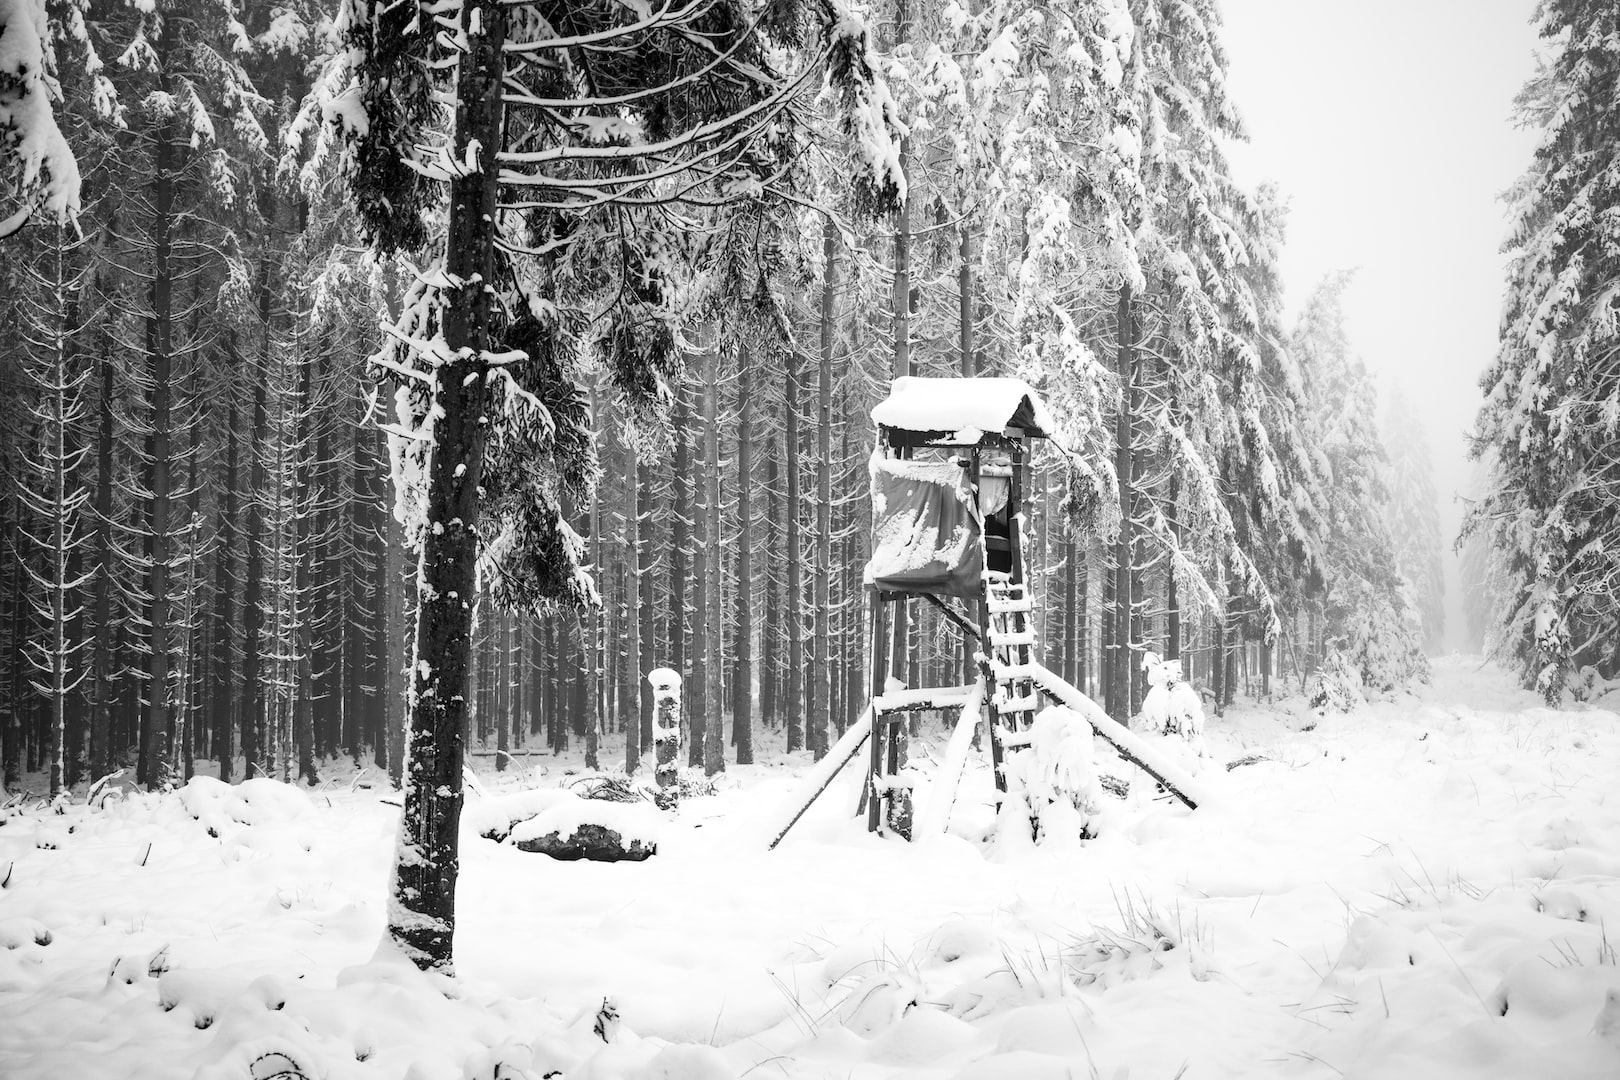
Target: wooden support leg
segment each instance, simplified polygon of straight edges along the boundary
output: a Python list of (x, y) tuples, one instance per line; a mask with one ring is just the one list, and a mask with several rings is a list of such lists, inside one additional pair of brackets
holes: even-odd
[[(869, 832), (877, 832), (881, 824), (883, 796), (875, 789), (875, 782), (882, 774), (887, 744), (892, 740), (887, 718), (874, 713), (870, 745), (868, 776), (863, 788)], [(887, 628), (886, 605), (875, 590), (870, 593), (871, 601), (871, 693), (874, 698), (883, 693), (889, 662), (889, 636)]]

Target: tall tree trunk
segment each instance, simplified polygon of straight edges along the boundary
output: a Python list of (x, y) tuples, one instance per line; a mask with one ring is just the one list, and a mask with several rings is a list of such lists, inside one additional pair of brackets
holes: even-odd
[(278, 361), (274, 322), (279, 285), (277, 260), (279, 217), (276, 187), (266, 181), (261, 212), (266, 232), (261, 248), (258, 278), (259, 362), (253, 372), (253, 425), (250, 443), (251, 464), (249, 481), (244, 602), (244, 645), (243, 682), (246, 699), (240, 728), (245, 778), (251, 779), (261, 774), (261, 729), (268, 745), (275, 741), (269, 729), (266, 690), (271, 674), (265, 661), (266, 500), (270, 497), (265, 454), (269, 431), (268, 380)]
[[(683, 688), (683, 711), (687, 721), (690, 741), (688, 759), (690, 767), (704, 767), (706, 763), (708, 729), (711, 725), (708, 674), (709, 657), (708, 570), (711, 558), (719, 559), (718, 551), (711, 539), (708, 516), (708, 477), (705, 472), (700, 482), (695, 485), (692, 510), (693, 548), (691, 594), (691, 655), (692, 677)], [(699, 469), (706, 468), (706, 444), (699, 444), (696, 448)], [(699, 410), (705, 410), (708, 391), (703, 389), (704, 399), (696, 404)], [(709, 359), (705, 358), (702, 379), (707, 379)]]
[(386, 640), (383, 646), (386, 695), (383, 717), (390, 782), (397, 790), (404, 785), (404, 750), (407, 708), (407, 669), (411, 644), (407, 637), (408, 628), (414, 621), (407, 607), (409, 597), (404, 529), (393, 511), (393, 498), (385, 508), (385, 551), (383, 560)]
[(752, 359), (746, 345), (740, 351), (737, 384), (738, 389), (737, 504), (739, 534), (737, 544), (737, 580), (735, 596), (735, 624), (733, 729), (737, 764), (753, 764), (753, 604), (754, 600), (752, 552), (754, 542), (751, 492), (752, 486), (754, 405), (750, 382)]
[(157, 132), (153, 197), (151, 308), (146, 317), (145, 338), (151, 389), (151, 485), (147, 527), (151, 544), (151, 565), (148, 577), (148, 706), (141, 746), (139, 781), (154, 788), (168, 778), (162, 753), (169, 722), (171, 606), (170, 583), (172, 493), (170, 471), (172, 447), (173, 277), (172, 254), (176, 168), (168, 123)]
[[(234, 755), (232, 718), (235, 704), (235, 690), (232, 637), (235, 615), (232, 569), (237, 547), (237, 528), (239, 472), (238, 407), (235, 396), (236, 386), (232, 377), (225, 388), (229, 402), (226, 430), (224, 434), (226, 463), (224, 491), (218, 502), (215, 591), (211, 656), (213, 661), (212, 729), (219, 779), (228, 783), (233, 777)], [(233, 378), (239, 361), (233, 336), (228, 348)]]
[(1134, 665), (1131, 656), (1133, 621), (1133, 557), (1136, 549), (1133, 513), (1135, 506), (1133, 442), (1135, 381), (1135, 333), (1132, 290), (1128, 283), (1120, 288), (1117, 307), (1117, 369), (1121, 394), (1115, 429), (1115, 466), (1120, 492), (1121, 525), (1115, 547), (1112, 626), (1114, 633), (1111, 656), (1108, 709), (1120, 723), (1128, 723), (1135, 711), (1132, 696)]
[(71, 312), (67, 294), (67, 280), (64, 255), (65, 225), (57, 224), (53, 230), (53, 296), (50, 302), (51, 326), (47, 329), (52, 355), (50, 366), (43, 373), (40, 388), (48, 396), (49, 422), (43, 435), (51, 445), (41, 456), (49, 464), (48, 493), (50, 499), (49, 580), (50, 625), (48, 710), (49, 724), (46, 759), (49, 776), (49, 796), (54, 800), (63, 793), (65, 780), (64, 762), (67, 730), (67, 709), (71, 677), (67, 593), (74, 577), (70, 567), (76, 509), (70, 502), (69, 479), (70, 468), (68, 430), (73, 411), (70, 395), (76, 394), (77, 377), (70, 373), (69, 341)]
[(313, 532), (317, 503), (311, 446), (313, 361), (301, 346), (302, 334), (295, 334), (294, 355), (299, 366), (294, 403), (295, 417), (295, 441), (294, 546), (293, 592), (291, 606), (296, 626), (295, 687), (293, 701), (294, 740), (297, 754), (299, 778), (311, 786), (317, 783), (314, 714), (314, 640), (311, 623), (314, 617), (314, 568)]
[[(586, 766), (593, 770), (600, 769), (600, 740), (606, 720), (606, 622), (605, 604), (592, 605), (584, 622), (582, 647), (586, 654), (587, 682), (586, 692), (588, 700), (583, 716)], [(604, 563), (602, 494), (599, 490), (593, 499), (589, 518), (588, 538), (592, 554), (593, 571), (600, 583), (604, 581)], [(594, 436), (599, 441), (603, 432), (599, 402), (599, 391), (594, 381), (591, 391), (591, 408)]]
[(95, 516), (97, 574), (95, 581), (95, 641), (93, 701), (91, 725), (91, 774), (96, 780), (112, 771), (112, 745), (115, 669), (113, 626), (113, 581), (112, 498), (114, 459), (114, 366), (112, 357), (113, 339), (109, 332), (101, 337), (101, 354), (98, 362), (99, 384), (97, 407), (97, 425)]
[(636, 552), (638, 582), (637, 595), (638, 635), (643, 661), (636, 674), (640, 703), (641, 747), (645, 750), (653, 748), (653, 699), (649, 688), (643, 685), (647, 671), (663, 665), (663, 658), (656, 635), (655, 563), (654, 555), (659, 545), (652, 481), (652, 470), (643, 456), (636, 472), (636, 509), (639, 521), (640, 544)]
[(687, 679), (688, 653), (689, 548), (691, 540), (691, 459), (687, 433), (690, 425), (690, 412), (685, 384), (676, 387), (673, 420), (673, 460), (671, 472), (671, 493), (672, 497), (669, 550), (669, 584), (670, 600), (668, 645), (671, 669)]
[(704, 407), (705, 544), (708, 550), (705, 563), (704, 606), (705, 684), (704, 705), (706, 712), (704, 767), (706, 775), (712, 776), (724, 769), (723, 674), (722, 578), (724, 565), (721, 549), (721, 498), (718, 421), (719, 375), (719, 350), (716, 343), (706, 353)]
[(625, 528), (624, 565), (626, 586), (623, 592), (625, 600), (624, 636), (629, 670), (622, 686), (628, 693), (628, 704), (619, 710), (624, 719), (625, 735), (625, 767), (627, 775), (634, 775), (639, 765), (641, 754), (641, 712), (640, 708), (642, 675), (648, 668), (643, 656), (639, 617), (637, 609), (640, 590), (639, 564), (641, 548), (638, 484), (638, 464), (639, 452), (635, 446), (625, 446)]
[(426, 497), (412, 681), (410, 756), (388, 931), (418, 968), (451, 971), (459, 855), (457, 845), (462, 802), (466, 681), (476, 581), (478, 490), (483, 470), (492, 283), (494, 272), (497, 173), (493, 156), (503, 144), (501, 95), (505, 17), (498, 0), (465, 0), (459, 29), (466, 43), (457, 77), (453, 161), (478, 163), (451, 181), (445, 272), (452, 285), (446, 297), (442, 332), (450, 360), (434, 371), (435, 444)]
[(836, 338), (837, 234), (831, 219), (826, 218), (823, 230), (823, 278), (820, 315), (820, 346), (818, 370), (817, 473), (816, 529), (814, 563), (814, 628), (809, 699), (810, 743), (817, 760), (826, 752), (833, 685), (830, 645), (830, 603), (832, 490), (831, 486), (832, 366)]
[[(765, 589), (764, 620), (761, 636), (761, 720), (765, 729), (774, 731), (778, 722), (778, 703), (780, 679), (781, 602), (776, 580), (767, 568), (764, 584)], [(782, 548), (778, 541), (780, 534), (780, 516), (782, 500), (778, 491), (779, 477), (777, 442), (772, 434), (766, 438), (765, 482), (767, 495), (765, 551), (769, 554), (768, 562), (780, 561)]]
[(510, 734), (513, 717), (513, 684), (511, 646), (511, 616), (497, 611), (495, 615), (494, 637), (498, 646), (497, 662), (495, 666), (496, 682), (495, 688), (496, 700), (494, 721), (496, 725), (496, 771), (501, 772), (506, 770), (510, 748)]
[[(692, 531), (691, 455), (688, 434), (690, 426), (690, 409), (687, 385), (676, 386), (673, 425), (672, 507), (670, 533), (670, 590), (669, 643), (670, 667), (686, 681), (690, 675), (688, 650), (689, 568), (688, 557)], [(699, 755), (701, 750), (689, 744), (696, 741), (689, 737), (688, 754)], [(689, 715), (694, 711), (687, 707), (682, 712)], [(688, 764), (699, 763), (694, 757)]]
[(800, 485), (799, 378), (799, 352), (790, 346), (786, 353), (783, 466), (786, 478), (785, 515), (786, 586), (784, 600), (784, 615), (788, 637), (788, 668), (783, 706), (786, 718), (786, 750), (792, 752), (805, 748), (805, 718), (803, 684), (803, 622), (802, 543), (799, 514), (802, 495)]

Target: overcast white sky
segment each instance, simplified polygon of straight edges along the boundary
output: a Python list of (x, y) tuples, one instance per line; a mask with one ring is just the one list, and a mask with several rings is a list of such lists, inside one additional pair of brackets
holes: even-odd
[(1511, 100), (1533, 68), (1532, 0), (1222, 0), (1231, 92), (1249, 128), (1250, 144), (1232, 149), (1233, 168), (1245, 183), (1276, 180), (1291, 205), (1283, 270), (1291, 316), (1315, 284), (1334, 269), (1355, 268), (1358, 274), (1345, 300), (1352, 343), (1385, 389), (1396, 384), (1424, 418), (1447, 537), (1447, 644), (1458, 648), (1462, 629), (1455, 561), (1448, 549), (1462, 515), (1453, 493), (1466, 489), (1470, 472), (1464, 438), (1480, 398), (1476, 377), (1494, 354), (1502, 293), (1504, 208), (1498, 197), (1526, 167), (1535, 139), (1511, 124)]

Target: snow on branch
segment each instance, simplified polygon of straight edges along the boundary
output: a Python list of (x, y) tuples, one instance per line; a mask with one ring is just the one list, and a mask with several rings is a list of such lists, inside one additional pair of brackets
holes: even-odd
[(19, 205), (8, 215), (0, 218), (0, 239), (20, 230), (39, 211), (59, 222), (76, 217), (80, 203), (80, 176), (76, 159), (58, 127), (52, 109), (52, 100), (61, 94), (47, 74), (50, 29), (43, 0), (0, 0), (0, 200)]

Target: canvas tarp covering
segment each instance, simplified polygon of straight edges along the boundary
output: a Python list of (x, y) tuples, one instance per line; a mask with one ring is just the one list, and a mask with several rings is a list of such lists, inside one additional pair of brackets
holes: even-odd
[(890, 459), (875, 453), (871, 465), (874, 530), (873, 553), (865, 571), (865, 582), (885, 591), (971, 597), (979, 595), (983, 556), (979, 525), (970, 506), (970, 493), (963, 470), (952, 462), (930, 463)]

